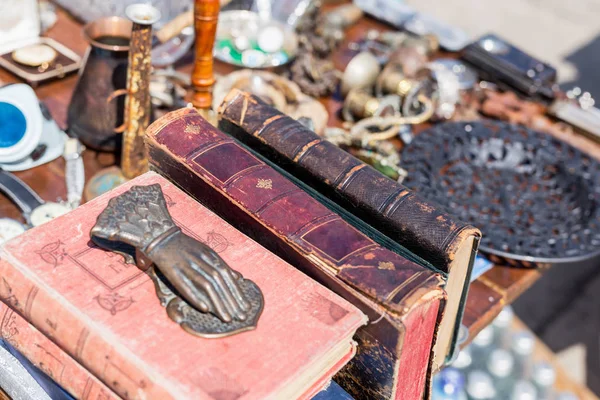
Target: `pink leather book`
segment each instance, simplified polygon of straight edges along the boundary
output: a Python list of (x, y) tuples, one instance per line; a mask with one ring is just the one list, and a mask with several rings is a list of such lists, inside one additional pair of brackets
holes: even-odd
[(0, 333), (2, 338), (16, 349), (34, 365), (45, 373), (75, 398), (85, 400), (119, 400), (119, 397), (55, 344), (13, 310), (5, 304), (0, 301)]
[[(312, 280), (244, 235), (155, 173), (147, 173), (55, 220), (25, 233), (2, 246), (0, 268), (0, 297), (116, 393), (126, 399), (186, 399), (241, 400), (276, 398), (308, 398), (319, 390), (354, 354), (353, 333), (366, 322), (366, 317), (355, 307)], [(169, 319), (155, 292), (154, 284), (146, 274), (134, 265), (126, 264), (121, 256), (96, 247), (90, 242), (89, 231), (110, 199), (137, 185), (156, 184), (161, 184), (172, 217), (185, 233), (211, 246), (231, 267), (261, 287), (264, 298), (264, 309), (255, 330), (220, 339), (205, 339), (191, 335)]]

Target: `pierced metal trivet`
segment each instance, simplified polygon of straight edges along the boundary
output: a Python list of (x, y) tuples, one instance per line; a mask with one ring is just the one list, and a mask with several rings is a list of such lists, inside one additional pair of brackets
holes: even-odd
[(580, 261), (600, 255), (600, 164), (596, 160), (567, 144), (552, 137), (523, 127), (495, 121), (484, 121), (469, 123), (443, 123), (421, 133), (403, 150), (401, 166), (409, 172), (404, 184), (429, 200), (437, 202), (445, 211), (480, 228), (483, 234), (480, 250), (510, 260), (520, 260), (519, 265), (528, 265)]

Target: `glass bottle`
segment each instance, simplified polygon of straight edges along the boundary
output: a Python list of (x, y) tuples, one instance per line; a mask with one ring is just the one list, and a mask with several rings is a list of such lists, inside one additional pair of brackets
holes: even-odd
[(533, 366), (532, 379), (536, 386), (538, 390), (540, 400), (547, 400), (551, 399), (553, 390), (553, 386), (556, 380), (556, 372), (554, 368), (551, 364), (547, 362), (542, 361), (537, 363)]
[(468, 346), (460, 351), (456, 359), (452, 362), (451, 366), (465, 374), (470, 370), (472, 365), (472, 361), (471, 346)]
[(441, 371), (434, 377), (433, 381), (432, 400), (467, 400), (465, 389), (465, 376), (458, 370), (451, 367), (447, 367)]
[(489, 400), (496, 399), (496, 391), (491, 376), (483, 370), (473, 370), (468, 374), (467, 381), (467, 392), (469, 400)]
[(505, 306), (499, 314), (494, 320), (491, 325), (492, 325), (494, 332), (494, 340), (495, 346), (506, 349), (510, 349), (510, 327), (512, 323), (514, 316), (514, 312), (511, 306)]
[(487, 326), (474, 338), (471, 344), (471, 352), (473, 368), (478, 368), (485, 369), (486, 361), (491, 350), (491, 346), (493, 342), (493, 329), (491, 326)]
[(538, 400), (537, 394), (537, 390), (534, 384), (529, 381), (525, 380), (519, 380), (515, 382), (510, 399), (511, 400)]
[(508, 398), (511, 394), (513, 383), (514, 359), (513, 355), (509, 351), (502, 349), (494, 349), (490, 354), (487, 361), (487, 365), (488, 371), (493, 378), (495, 387), (500, 398)]
[(534, 349), (535, 341), (533, 334), (524, 330), (523, 331), (517, 332), (512, 335), (511, 344), (511, 349), (515, 357), (515, 376), (525, 379), (529, 379), (531, 377), (533, 360), (532, 359), (532, 354)]
[(561, 392), (561, 393), (557, 395), (556, 400), (579, 400), (579, 397), (573, 393), (571, 392)]

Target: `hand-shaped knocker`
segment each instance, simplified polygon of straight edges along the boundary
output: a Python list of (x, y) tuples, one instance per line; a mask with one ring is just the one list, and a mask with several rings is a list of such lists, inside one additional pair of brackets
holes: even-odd
[(154, 280), (159, 298), (167, 308), (168, 315), (188, 331), (206, 337), (221, 337), (254, 328), (263, 308), (263, 298), (259, 288), (252, 281), (245, 279), (236, 271), (230, 268), (216, 252), (206, 245), (183, 233), (170, 216), (160, 186), (156, 184), (148, 186), (134, 186), (127, 192), (110, 200), (108, 206), (99, 216), (96, 224), (91, 231), (92, 240), (100, 246), (124, 253), (114, 248), (120, 243), (132, 246), (136, 249), (136, 262), (141, 268), (153, 264), (147, 271)]

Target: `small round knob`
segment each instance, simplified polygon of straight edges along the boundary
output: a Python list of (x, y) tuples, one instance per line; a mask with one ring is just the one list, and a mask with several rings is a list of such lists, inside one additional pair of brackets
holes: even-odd
[(133, 4), (127, 7), (125, 11), (126, 16), (132, 21), (137, 24), (144, 25), (151, 25), (157, 22), (161, 17), (160, 11), (156, 8), (148, 4), (139, 3), (137, 4)]

